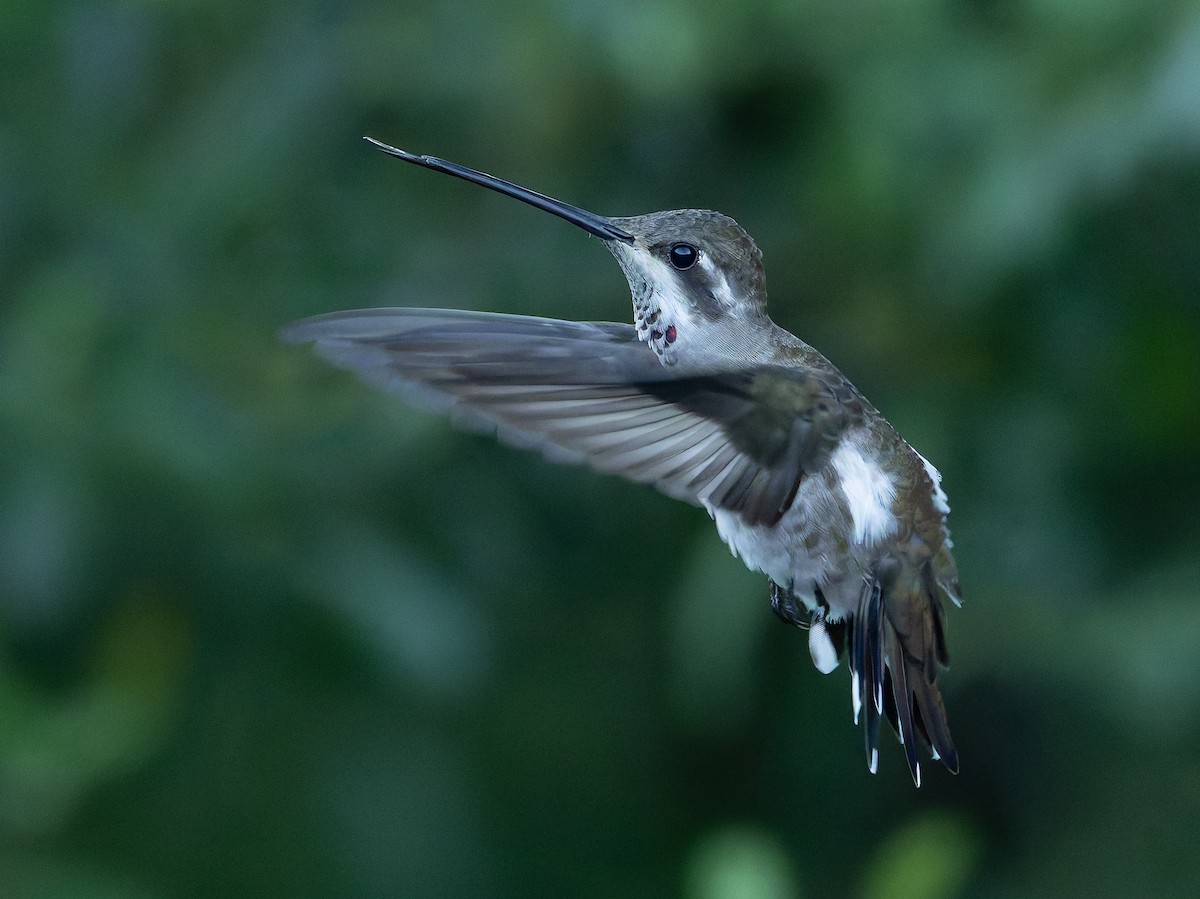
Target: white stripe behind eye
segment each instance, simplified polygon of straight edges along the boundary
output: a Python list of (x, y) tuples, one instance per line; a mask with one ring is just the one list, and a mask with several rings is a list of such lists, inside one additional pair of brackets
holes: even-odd
[(724, 272), (718, 269), (707, 254), (701, 253), (698, 263), (708, 276), (713, 286), (712, 291), (713, 298), (727, 310), (735, 307), (738, 303), (729, 286), (728, 280)]

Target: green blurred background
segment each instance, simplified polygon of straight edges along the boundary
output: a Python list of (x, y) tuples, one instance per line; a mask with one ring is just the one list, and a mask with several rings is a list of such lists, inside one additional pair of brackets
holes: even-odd
[[(1200, 896), (1200, 4), (1183, 0), (947, 0), (940, 2), (409, 2), (9, 2), (0, 6), (0, 896), (141, 897), (196, 895), (509, 897)], [(608, 215), (697, 206), (732, 213), (764, 247), (774, 318), (827, 353), (944, 474), (967, 603), (949, 614), (952, 667), (944, 682), (964, 771), (956, 778), (933, 766), (917, 792), (889, 735), (877, 778), (867, 774), (844, 668), (824, 679), (812, 670), (804, 637), (773, 619), (764, 581), (730, 558), (704, 513), (639, 488), (462, 435), (274, 338), (281, 323), (318, 312), (370, 305), (431, 305), (629, 321), (625, 280), (600, 244), (558, 220), (488, 192), (398, 163), (362, 143), (362, 134), (485, 169)]]

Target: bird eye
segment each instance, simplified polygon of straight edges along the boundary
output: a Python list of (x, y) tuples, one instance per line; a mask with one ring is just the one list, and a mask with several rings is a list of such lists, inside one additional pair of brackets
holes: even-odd
[(697, 261), (699, 254), (698, 250), (694, 246), (684, 243), (676, 243), (669, 249), (669, 259), (672, 266), (676, 269), (682, 271), (691, 268)]

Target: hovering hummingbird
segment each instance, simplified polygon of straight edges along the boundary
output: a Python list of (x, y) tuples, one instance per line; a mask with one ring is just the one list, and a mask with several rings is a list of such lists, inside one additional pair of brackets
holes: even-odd
[(960, 605), (958, 579), (946, 523), (948, 507), (938, 473), (824, 356), (768, 318), (761, 251), (734, 219), (713, 211), (679, 210), (608, 219), (479, 171), (366, 139), (394, 157), (486, 187), (558, 216), (602, 239), (623, 270), (633, 295), (634, 325), (440, 309), (384, 308), (336, 312), (292, 323), (281, 332), (285, 340), (315, 343), (321, 355), (379, 385), (401, 389), (413, 400), (450, 412), (460, 423), (485, 427), (512, 444), (537, 449), (553, 461), (576, 462), (654, 486), (670, 496), (703, 506), (714, 520), (720, 537), (749, 568), (768, 575), (772, 608), (782, 620), (806, 630), (814, 667), (829, 674), (847, 653), (855, 723), (863, 717), (868, 767), (877, 771), (879, 722), (885, 716), (902, 742), (915, 785), (921, 782), (917, 743), (955, 774), (959, 765), (938, 683), (939, 667), (946, 666), (943, 599)]

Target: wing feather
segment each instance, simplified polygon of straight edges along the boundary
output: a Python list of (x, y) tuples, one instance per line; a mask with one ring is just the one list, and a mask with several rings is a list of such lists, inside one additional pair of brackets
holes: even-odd
[(851, 415), (836, 386), (811, 372), (772, 366), (699, 375), (673, 373), (641, 344), (632, 326), (437, 309), (380, 309), (332, 313), (285, 327), (282, 337), (293, 342), (313, 342), (323, 356), (376, 384), (401, 390), (416, 401), (451, 413), (457, 424), (488, 428), (510, 443), (539, 450), (555, 461), (581, 462), (599, 470), (651, 484), (671, 496), (735, 511), (751, 524), (773, 524), (788, 508), (803, 477), (824, 465)]

